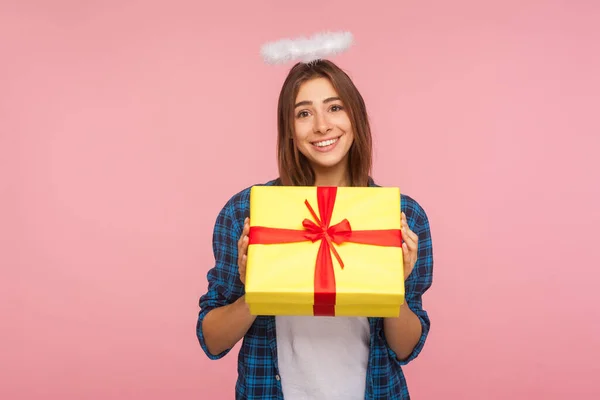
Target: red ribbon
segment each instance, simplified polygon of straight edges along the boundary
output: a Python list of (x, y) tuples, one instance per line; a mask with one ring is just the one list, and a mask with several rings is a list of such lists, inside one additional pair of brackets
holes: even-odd
[(350, 242), (371, 245), (401, 247), (402, 243), (401, 229), (353, 231), (348, 220), (344, 219), (340, 222), (332, 226), (330, 225), (336, 198), (337, 187), (317, 187), (317, 197), (320, 219), (306, 199), (305, 203), (315, 221), (304, 219), (302, 223), (304, 230), (283, 229), (258, 226), (251, 226), (249, 234), (249, 244), (279, 244), (300, 242), (308, 240), (314, 242), (321, 241), (316, 260), (314, 283), (314, 299), (313, 312), (315, 316), (335, 316), (336, 292), (335, 276), (331, 252), (335, 257), (343, 269), (344, 264), (333, 243), (339, 245), (345, 242)]

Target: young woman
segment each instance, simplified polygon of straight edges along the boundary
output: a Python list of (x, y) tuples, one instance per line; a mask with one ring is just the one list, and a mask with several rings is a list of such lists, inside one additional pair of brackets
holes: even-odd
[[(429, 225), (426, 214), (416, 201), (404, 194), (401, 201), (406, 302), (397, 318), (303, 317), (289, 317), (251, 316), (244, 300), (245, 269), (249, 227), (249, 187), (233, 196), (219, 213), (214, 230), (213, 247), (216, 264), (208, 273), (208, 290), (200, 299), (197, 335), (202, 348), (210, 359), (222, 358), (242, 339), (239, 355), (236, 399), (256, 400), (261, 399), (310, 400), (410, 399), (402, 367), (415, 358), (422, 350), (430, 328), (430, 320), (422, 305), (422, 296), (432, 283), (433, 256)], [(371, 134), (364, 101), (350, 78), (331, 61), (321, 60), (313, 62), (296, 64), (291, 70), (280, 93), (278, 109), (278, 152), (279, 178), (263, 185), (376, 186), (370, 175), (372, 156)]]

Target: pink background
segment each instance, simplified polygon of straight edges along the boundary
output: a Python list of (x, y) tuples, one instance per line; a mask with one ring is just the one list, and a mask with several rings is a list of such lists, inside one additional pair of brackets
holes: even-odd
[(0, 260), (2, 275), (0, 399), (232, 399), (237, 351), (219, 362), (207, 361), (194, 337), (198, 298), (206, 286), (205, 274), (212, 264), (211, 237), (215, 216), (228, 197), (246, 186), (275, 178), (275, 114), (278, 91), (290, 66), (265, 66), (257, 53), (262, 42), (327, 30), (349, 29), (356, 35), (356, 46), (335, 60), (351, 74), (368, 103), (376, 142), (375, 178), (380, 184), (397, 186), (418, 200), (430, 216), (435, 254), (435, 284), (424, 300), (433, 322), (425, 352), (405, 370), (414, 399), (599, 399), (600, 341), (598, 278), (599, 175), (600, 3), (596, 1), (452, 1), (354, 2), (342, 1), (263, 2), (141, 1), (11, 1), (0, 5)]

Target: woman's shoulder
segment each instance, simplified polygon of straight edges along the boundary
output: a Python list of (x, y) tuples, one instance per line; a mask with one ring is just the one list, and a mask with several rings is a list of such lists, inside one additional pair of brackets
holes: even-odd
[[(421, 224), (428, 224), (427, 214), (424, 209), (418, 201), (413, 197), (401, 191), (400, 195), (401, 199), (401, 211), (405, 213), (409, 221), (409, 225), (412, 225), (411, 222), (417, 223), (417, 221)], [(378, 184), (371, 178), (369, 184), (370, 186), (375, 187), (383, 187)]]
[(244, 219), (246, 214), (248, 214), (250, 205), (250, 194), (252, 187), (259, 186), (275, 186), (279, 185), (279, 179), (277, 178), (260, 183), (254, 184), (243, 189), (231, 195), (223, 207), (220, 213), (228, 213), (232, 216), (239, 217), (240, 214), (242, 214)]

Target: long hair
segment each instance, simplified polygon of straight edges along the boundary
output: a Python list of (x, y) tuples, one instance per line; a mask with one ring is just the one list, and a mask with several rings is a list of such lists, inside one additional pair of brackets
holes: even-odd
[(372, 137), (365, 104), (360, 93), (348, 75), (335, 64), (327, 60), (320, 60), (308, 63), (297, 63), (290, 71), (284, 83), (280, 93), (278, 104), (277, 124), (278, 130), (277, 154), (280, 183), (286, 186), (313, 186), (315, 182), (315, 174), (307, 159), (297, 148), (294, 142), (294, 105), (300, 87), (305, 81), (320, 77), (327, 78), (335, 89), (349, 114), (354, 135), (354, 139), (349, 152), (348, 163), (350, 186), (368, 186), (372, 165)]

